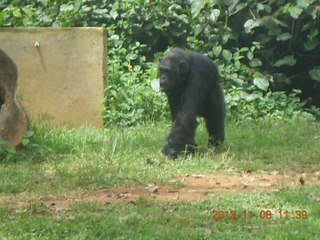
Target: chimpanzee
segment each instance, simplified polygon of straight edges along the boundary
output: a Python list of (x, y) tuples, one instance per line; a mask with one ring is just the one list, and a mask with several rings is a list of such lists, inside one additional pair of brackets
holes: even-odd
[(225, 103), (223, 91), (220, 85), (218, 71), (211, 59), (199, 53), (191, 51), (186, 51), (175, 47), (161, 58), (159, 64), (160, 90), (164, 92), (167, 96), (171, 112), (172, 122), (171, 131), (167, 138), (162, 150), (164, 154), (174, 159), (177, 158), (180, 152), (185, 151), (189, 153), (194, 153), (196, 148), (194, 139), (196, 130), (198, 123), (196, 118), (199, 116), (204, 117), (209, 135), (209, 144), (216, 146), (222, 143), (224, 139)]

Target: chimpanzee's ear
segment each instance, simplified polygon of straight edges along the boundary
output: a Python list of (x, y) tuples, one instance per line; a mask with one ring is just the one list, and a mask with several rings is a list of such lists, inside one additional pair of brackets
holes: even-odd
[(186, 74), (187, 73), (189, 69), (189, 65), (188, 64), (185, 60), (181, 60), (179, 63), (179, 73), (184, 74)]

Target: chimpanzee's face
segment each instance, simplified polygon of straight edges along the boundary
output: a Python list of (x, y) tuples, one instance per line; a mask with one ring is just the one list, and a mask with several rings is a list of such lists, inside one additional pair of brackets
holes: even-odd
[(159, 67), (160, 86), (160, 90), (164, 92), (168, 92), (171, 90), (169, 89), (174, 89), (175, 85), (177, 84), (178, 78), (178, 73), (176, 64), (169, 58), (168, 58), (165, 57), (160, 60)]
[(188, 66), (187, 62), (183, 60), (178, 60), (176, 56), (174, 55), (167, 55), (160, 59), (159, 68), (160, 86), (160, 90), (166, 93), (168, 93), (171, 91), (180, 87), (184, 79)]

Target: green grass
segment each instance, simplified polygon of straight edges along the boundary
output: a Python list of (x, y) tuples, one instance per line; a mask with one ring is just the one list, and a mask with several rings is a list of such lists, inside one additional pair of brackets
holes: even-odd
[[(197, 202), (182, 202), (160, 203), (142, 199), (135, 203), (125, 203), (105, 205), (82, 203), (75, 204), (69, 211), (59, 212), (53, 211), (43, 206), (31, 205), (24, 210), (15, 211), (11, 209), (4, 209), (0, 210), (1, 221), (0, 226), (0, 234), (11, 239), (319, 239), (320, 219), (319, 203), (310, 198), (310, 194), (320, 195), (319, 187), (285, 188), (275, 192), (254, 192), (246, 194), (227, 194), (217, 200)], [(240, 219), (212, 219), (214, 210), (230, 211), (235, 210)], [(299, 211), (305, 210), (308, 214), (307, 219), (295, 219), (290, 215), (281, 219), (278, 210)], [(256, 218), (262, 212), (272, 208), (274, 215), (269, 219)], [(252, 211), (252, 218), (244, 218), (243, 211)]]
[[(37, 126), (33, 128), (34, 133), (25, 149), (0, 161), (0, 238), (17, 239), (320, 239), (320, 185), (311, 185), (282, 187), (276, 191), (254, 191), (247, 193), (226, 193), (221, 197), (206, 201), (190, 202), (174, 202), (166, 203), (143, 199), (134, 203), (120, 203), (105, 205), (84, 202), (74, 203), (70, 209), (53, 209), (42, 205), (38, 199), (60, 196), (74, 190), (80, 191), (138, 184), (145, 185), (152, 182), (159, 184), (168, 184), (168, 180), (180, 174), (215, 173), (215, 172), (228, 173), (228, 168), (240, 171), (268, 172), (276, 170), (283, 174), (291, 174), (320, 171), (320, 123), (299, 119), (295, 120), (244, 122), (228, 122), (226, 130), (226, 140), (222, 147), (215, 149), (208, 149), (206, 145), (207, 135), (202, 123), (197, 132), (198, 153), (194, 156), (182, 156), (173, 161), (163, 156), (160, 150), (170, 127), (168, 123), (155, 123), (145, 126), (123, 129), (119, 128), (97, 129), (87, 128), (67, 130), (66, 129), (52, 130)], [(278, 213), (270, 219), (212, 219), (212, 210), (235, 211), (241, 216), (242, 211), (252, 211), (255, 216), (269, 209), (276, 213), (280, 210), (299, 211), (308, 211), (308, 219), (280, 219)], [(22, 207), (18, 204), (22, 199), (34, 200)]]

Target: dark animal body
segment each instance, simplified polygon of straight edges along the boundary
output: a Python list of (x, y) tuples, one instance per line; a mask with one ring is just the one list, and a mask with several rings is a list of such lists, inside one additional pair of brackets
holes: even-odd
[(0, 49), (0, 145), (17, 146), (21, 143), (24, 133), (28, 130), (29, 124), (26, 112), (22, 104), (16, 95), (15, 91), (16, 91), (18, 76), (18, 70), (16, 65), (13, 61), (5, 52)]
[(209, 144), (216, 146), (224, 141), (225, 103), (223, 91), (220, 85), (218, 71), (211, 59), (201, 54), (195, 52), (182, 50), (178, 48), (174, 48), (162, 57), (159, 64), (160, 89), (167, 95), (172, 117), (172, 125), (171, 130), (161, 151), (166, 155), (175, 158), (183, 151), (194, 153), (196, 148), (194, 139), (196, 130), (198, 123), (196, 118), (199, 116), (204, 117), (209, 135)]

